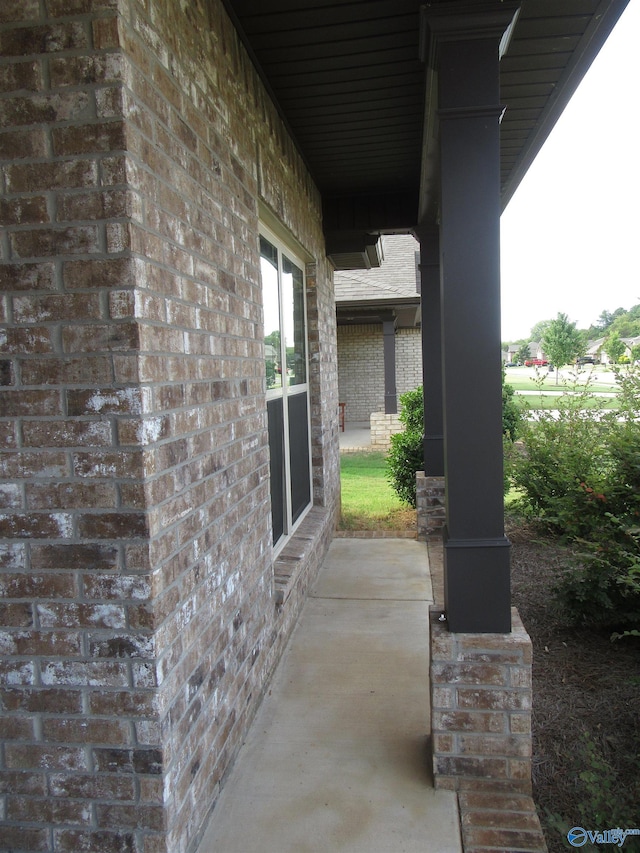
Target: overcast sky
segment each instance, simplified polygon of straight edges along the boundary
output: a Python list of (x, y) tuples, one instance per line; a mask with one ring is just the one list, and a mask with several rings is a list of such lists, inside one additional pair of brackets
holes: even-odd
[(640, 0), (631, 1), (501, 217), (502, 281), (502, 341), (513, 341), (527, 336), (535, 323), (564, 313), (581, 328), (587, 328), (604, 310), (627, 309), (640, 302)]

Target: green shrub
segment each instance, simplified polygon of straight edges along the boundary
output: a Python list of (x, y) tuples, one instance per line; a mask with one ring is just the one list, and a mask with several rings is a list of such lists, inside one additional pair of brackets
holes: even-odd
[(513, 387), (505, 382), (505, 369), (503, 365), (502, 400), (502, 431), (504, 436), (512, 442), (516, 440), (520, 427), (522, 419), (521, 410), (515, 400), (515, 393)]
[(387, 458), (387, 476), (395, 492), (402, 501), (412, 507), (416, 508), (416, 472), (424, 468), (423, 437), (424, 431), (424, 409), (423, 390), (421, 386), (400, 396), (401, 408), (399, 418), (404, 427), (403, 431), (391, 436), (391, 445)]
[[(402, 501), (414, 508), (416, 507), (416, 472), (424, 469), (424, 452), (423, 448), (424, 426), (424, 405), (423, 388), (420, 386), (414, 390), (400, 395), (401, 408), (399, 418), (404, 427), (403, 432), (391, 436), (391, 445), (387, 460), (388, 476), (392, 486)], [(522, 420), (520, 409), (514, 398), (514, 389), (505, 383), (505, 370), (503, 365), (502, 371), (503, 381), (502, 389), (502, 426), (505, 442), (513, 442), (518, 434)], [(505, 463), (505, 495), (509, 487), (510, 467)]]
[(618, 373), (620, 410), (607, 413), (587, 388), (563, 396), (558, 403), (558, 413), (538, 412), (537, 420), (524, 423), (521, 434), (523, 449), (512, 462), (512, 481), (523, 492), (525, 504), (551, 528), (574, 543), (575, 561), (559, 581), (556, 592), (563, 609), (575, 622), (634, 630), (640, 623), (640, 432), (637, 421), (640, 414), (640, 372)]

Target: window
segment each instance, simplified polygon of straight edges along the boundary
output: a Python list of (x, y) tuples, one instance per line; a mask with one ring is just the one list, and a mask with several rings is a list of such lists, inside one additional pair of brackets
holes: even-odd
[(281, 548), (311, 505), (311, 469), (305, 290), (303, 264), (270, 234), (260, 237), (261, 270), (265, 329), (265, 362), (270, 458), (271, 494), (274, 547)]

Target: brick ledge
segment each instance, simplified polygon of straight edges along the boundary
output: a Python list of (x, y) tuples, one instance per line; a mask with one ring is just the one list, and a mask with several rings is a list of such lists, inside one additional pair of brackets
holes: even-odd
[(306, 516), (296, 531), (275, 560), (274, 565), (274, 586), (275, 603), (279, 608), (285, 604), (297, 580), (307, 563), (327, 522), (329, 511), (323, 507), (313, 507)]

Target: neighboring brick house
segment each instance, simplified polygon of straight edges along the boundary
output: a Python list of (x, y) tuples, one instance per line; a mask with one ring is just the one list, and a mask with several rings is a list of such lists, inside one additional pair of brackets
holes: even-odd
[[(369, 424), (371, 413), (396, 409), (399, 395), (422, 384), (422, 347), (420, 327), (419, 262), (419, 243), (410, 235), (384, 235), (382, 239), (382, 259), (379, 267), (366, 270), (336, 271), (335, 286), (338, 330), (338, 374), (340, 402), (345, 403), (345, 421)], [(385, 392), (385, 333), (393, 340), (393, 349), (387, 348), (386, 357), (394, 359), (390, 371), (396, 385)]]
[[(192, 853), (332, 538), (339, 502), (338, 370), (333, 271), (377, 263), (379, 234), (413, 232), (420, 239), (425, 371), (425, 464), (435, 480), (446, 470), (445, 598), (450, 631), (510, 631), (508, 540), (504, 537), (499, 349), (499, 214), (625, 3), (557, 1), (538, 12), (511, 0), (380, 0), (373, 4), (255, 0), (3, 0), (0, 4), (0, 441), (0, 782), (0, 848), (25, 853)], [(447, 778), (470, 766), (483, 773), (481, 758), (447, 755)]]

